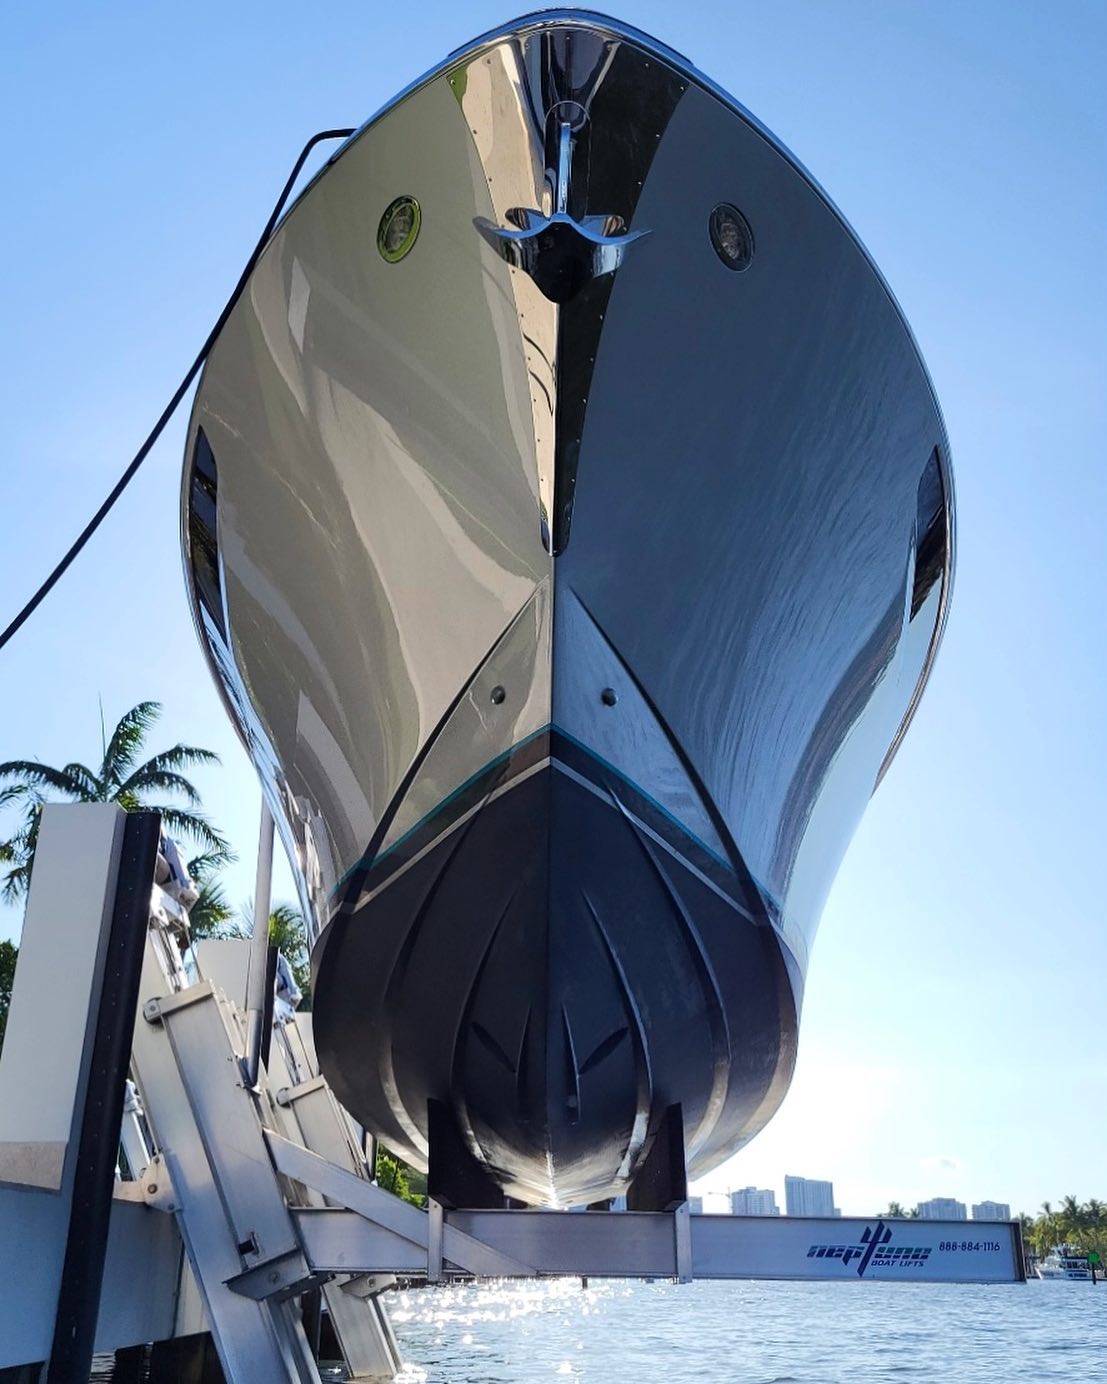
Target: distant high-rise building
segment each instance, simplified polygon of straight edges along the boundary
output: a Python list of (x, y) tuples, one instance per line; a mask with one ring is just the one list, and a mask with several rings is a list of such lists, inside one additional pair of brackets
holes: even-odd
[(775, 1192), (770, 1189), (758, 1189), (752, 1186), (730, 1193), (731, 1214), (742, 1216), (776, 1216), (780, 1214), (775, 1197)]
[(702, 1196), (690, 1196), (687, 1198), (689, 1209), (689, 1213), (695, 1215), (703, 1214), (703, 1200)]
[(945, 1220), (958, 1220), (963, 1221), (967, 1219), (966, 1205), (955, 1199), (938, 1197), (917, 1204), (918, 1217), (922, 1219)]
[(785, 1191), (786, 1211), (789, 1216), (807, 1216), (832, 1217), (838, 1214), (834, 1205), (833, 1186), (831, 1182), (807, 1179), (789, 1174), (785, 1179)]
[(972, 1220), (989, 1221), (1011, 1221), (1010, 1204), (989, 1201), (971, 1205)]

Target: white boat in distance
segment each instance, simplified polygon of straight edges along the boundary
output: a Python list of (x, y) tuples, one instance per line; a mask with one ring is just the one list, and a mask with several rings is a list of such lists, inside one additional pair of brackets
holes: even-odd
[(1074, 1252), (1067, 1246), (1056, 1246), (1040, 1261), (1035, 1264), (1035, 1271), (1039, 1279), (1051, 1281), (1070, 1281), (1091, 1282), (1092, 1274), (1087, 1255)]
[(948, 604), (952, 558), (952, 488), (945, 431), (925, 367), (895, 300), (854, 234), (810, 176), (767, 130), (677, 53), (617, 21), (583, 11), (549, 11), (523, 18), (453, 54), (348, 140), (284, 218), (211, 352), (192, 412), (182, 495), (186, 567), (200, 638), (295, 863), (313, 932), (315, 1034), (325, 1075), (355, 1117), (417, 1167), (457, 1149), (512, 1198), (562, 1207), (630, 1192), (647, 1159), (675, 1130), (690, 1174), (713, 1168), (766, 1125), (790, 1084), (807, 957), (823, 902), (854, 829), (912, 716), (935, 653)]

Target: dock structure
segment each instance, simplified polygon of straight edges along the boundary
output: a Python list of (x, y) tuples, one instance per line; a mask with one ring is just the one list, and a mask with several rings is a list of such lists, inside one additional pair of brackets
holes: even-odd
[(159, 1343), (212, 1341), (229, 1384), (316, 1384), (320, 1300), (352, 1378), (387, 1382), (401, 1369), (383, 1298), (394, 1282), (539, 1276), (827, 1279), (1012, 1283), (1025, 1277), (1018, 1223), (973, 1228), (957, 1222), (691, 1215), (686, 1200), (667, 1210), (565, 1212), (410, 1205), (375, 1185), (365, 1135), (338, 1103), (317, 1067), (308, 1014), (254, 1018), (250, 942), (202, 942), (187, 968), (188, 910), (154, 879), (159, 834), (156, 813), (125, 814), (114, 804), (48, 806), (44, 811), (0, 1075), (0, 1377), (85, 1384), (92, 1353)]

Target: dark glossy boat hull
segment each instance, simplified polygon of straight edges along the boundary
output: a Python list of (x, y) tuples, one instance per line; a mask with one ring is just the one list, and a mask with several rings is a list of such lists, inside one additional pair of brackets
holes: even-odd
[(315, 1037), (327, 1077), (349, 1110), (409, 1161), (426, 1166), (429, 1102), (445, 1107), (462, 1143), (510, 1195), (560, 1206), (622, 1192), (642, 1167), (664, 1110), (680, 1105), (690, 1173), (707, 1171), (762, 1128), (788, 1089), (808, 950), (825, 896), (851, 834), (919, 699), (943, 623), (950, 581), (952, 496), (943, 427), (924, 367), (894, 300), (844, 221), (786, 150), (677, 55), (607, 19), (554, 13), (519, 22), (457, 54), (360, 132), (287, 216), (212, 354), (194, 409), (185, 484), (186, 562), (203, 642), (280, 821), (314, 925)]
[[(645, 825), (653, 813), (618, 776), (555, 732), (535, 738), (512, 764), (491, 772), (498, 788), (491, 800), (355, 913), (332, 924), (318, 972), (317, 1042), (330, 1061), (337, 1093), (352, 1108), (389, 1113), (374, 1124), (390, 1147), (414, 1145), (414, 1132), (395, 1119), (390, 1089), (404, 1092), (403, 1110), (421, 1110), (429, 1099), (447, 1100), (460, 1127), (508, 1192), (525, 1200), (553, 1200), (568, 1186), (575, 1200), (597, 1200), (631, 1178), (642, 1152), (651, 1113), (679, 1100), (688, 1137), (697, 1152), (726, 1151), (780, 1099), (791, 1065), (796, 1006), (777, 939), (744, 901), (739, 879), (712, 862), (704, 873), (685, 861), (703, 852), (670, 827), (661, 838)], [(388, 1062), (351, 1065), (350, 1052), (388, 1051)], [(365, 979), (355, 988), (344, 981), (351, 973)]]

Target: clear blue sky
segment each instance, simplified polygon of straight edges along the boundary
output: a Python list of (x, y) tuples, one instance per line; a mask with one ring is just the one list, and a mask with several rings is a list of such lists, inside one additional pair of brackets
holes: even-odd
[[(947, 415), (958, 487), (960, 554), (953, 613), (944, 649), (914, 728), (867, 815), (832, 894), (814, 951), (794, 1090), (773, 1125), (709, 1185), (781, 1185), (785, 1171), (832, 1178), (846, 1212), (945, 1193), (1032, 1209), (1044, 1198), (1107, 1196), (1107, 932), (1102, 886), (1107, 820), (1103, 583), (1107, 553), (1107, 319), (1104, 85), (1107, 81), (1107, 8), (1097, 1), (805, 0), (676, 6), (627, 0), (618, 13), (687, 54), (778, 133), (826, 186), (875, 255), (913, 325)], [(225, 4), (88, 6), (69, 2), (5, 13), (6, 208), (0, 227), (6, 320), (0, 347), (5, 426), (0, 518), (0, 623), (4, 623), (95, 507), (152, 423), (218, 312), (304, 139), (320, 127), (357, 124), (454, 47), (511, 15), (501, 4)], [(0, 658), (0, 758), (94, 759), (99, 743), (99, 696), (110, 720), (143, 697), (165, 703), (164, 736), (218, 749), (224, 769), (196, 775), (211, 810), (244, 855), (230, 893), (249, 895), (258, 798), (254, 780), (209, 682), (184, 603), (176, 532), (183, 412), (109, 522), (39, 616)], [(17, 935), (20, 918), (0, 912), (0, 935)]]

